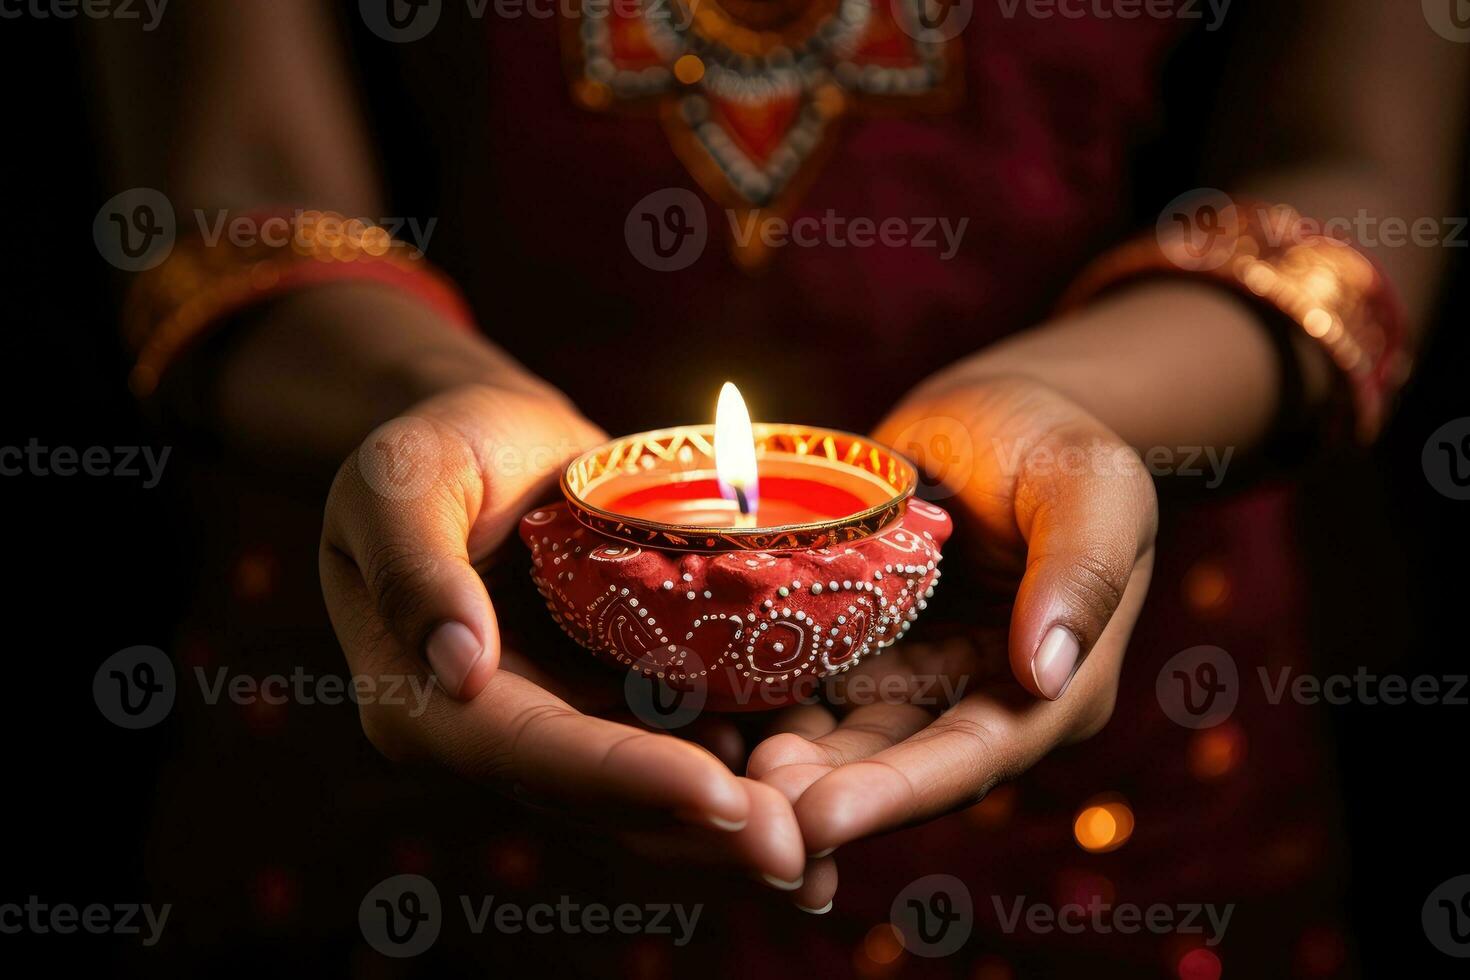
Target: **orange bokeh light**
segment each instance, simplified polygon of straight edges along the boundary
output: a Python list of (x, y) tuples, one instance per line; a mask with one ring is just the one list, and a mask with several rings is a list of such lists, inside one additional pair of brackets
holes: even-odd
[(1014, 812), (1016, 800), (1016, 790), (1013, 784), (1003, 784), (994, 788), (981, 802), (970, 807), (965, 811), (966, 817), (977, 826), (991, 828), (1003, 826)]
[(673, 69), (676, 78), (683, 84), (693, 84), (701, 80), (705, 73), (705, 67), (703, 61), (697, 56), (693, 54), (684, 54), (676, 60)]
[(1242, 761), (1246, 752), (1246, 737), (1239, 725), (1233, 722), (1228, 722), (1214, 728), (1199, 731), (1191, 738), (1188, 749), (1188, 762), (1191, 772), (1202, 781), (1220, 778), (1235, 769)]
[(1120, 796), (1099, 797), (1088, 803), (1075, 818), (1073, 830), (1076, 841), (1083, 849), (1093, 853), (1105, 853), (1118, 849), (1131, 838), (1135, 824), (1134, 815), (1131, 809)]
[(1185, 602), (1191, 611), (1197, 615), (1207, 616), (1221, 612), (1228, 604), (1231, 592), (1230, 577), (1219, 562), (1211, 560), (1201, 560), (1192, 565), (1185, 573), (1181, 585)]
[(861, 946), (861, 957), (878, 966), (886, 966), (895, 962), (904, 952), (901, 936), (895, 927), (888, 923), (882, 923), (871, 928), (866, 935)]

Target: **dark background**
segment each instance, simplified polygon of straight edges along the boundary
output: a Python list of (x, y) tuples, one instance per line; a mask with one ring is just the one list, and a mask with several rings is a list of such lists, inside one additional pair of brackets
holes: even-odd
[[(176, 717), (146, 732), (122, 732), (99, 715), (90, 694), (92, 676), (101, 660), (122, 647), (148, 643), (168, 650), (196, 580), (191, 558), (199, 522), (231, 520), (188, 496), (186, 480), (167, 479), (157, 490), (110, 478), (0, 478), (5, 524), (4, 616), (0, 629), (9, 679), (3, 702), (6, 789), (0, 901), (105, 902), (142, 900), (149, 894), (139, 842), (151, 818), (159, 762), (186, 733)], [(71, 24), (6, 21), (0, 29), (26, 56), (0, 58), (5, 98), (7, 231), (3, 248), (4, 383), (0, 391), (0, 445), (135, 445), (161, 442), (121, 385), (127, 364), (114, 333), (113, 284), (92, 243), (91, 224), (100, 204), (121, 188), (105, 185), (106, 161), (93, 141), (89, 96)], [(1464, 253), (1457, 250), (1440, 322), (1392, 426), (1371, 453), (1323, 460), (1306, 471), (1300, 529), (1313, 573), (1315, 656), (1323, 674), (1349, 665), (1408, 675), (1466, 674), (1468, 504), (1446, 500), (1426, 481), (1419, 456), (1429, 434), (1449, 419), (1470, 415)], [(1352, 936), (1366, 975), (1450, 976), (1454, 964), (1429, 948), (1418, 917), (1424, 897), (1444, 879), (1470, 871), (1465, 814), (1467, 707), (1320, 707), (1335, 736), (1353, 859), (1340, 873), (1350, 883)], [(1174, 69), (1177, 115), (1140, 178), (1193, 145), (1183, 109), (1209, 89), (1212, 51), (1203, 45), (1183, 52)], [(115, 938), (0, 936), (0, 964), (13, 966), (21, 948), (56, 959), (109, 954)], [(1140, 221), (1148, 221), (1160, 202), (1141, 196)]]

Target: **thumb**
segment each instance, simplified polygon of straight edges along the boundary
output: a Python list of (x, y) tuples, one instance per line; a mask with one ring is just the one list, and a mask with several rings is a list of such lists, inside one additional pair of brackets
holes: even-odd
[[(474, 455), (452, 427), (426, 417), (405, 415), (376, 429), (340, 469), (328, 499), (322, 543), (323, 578), (334, 623), (379, 623), (403, 650), (421, 657), (450, 697), (468, 701), (481, 691), (499, 664), (500, 640), (496, 616), (483, 581), (472, 565), (467, 548), (470, 531), (488, 493)], [(353, 669), (374, 658), (367, 638), (372, 630), (338, 629)], [(333, 588), (342, 564), (355, 566), (360, 588)]]
[[(1018, 479), (1015, 497), (1017, 524), (1026, 543), (1026, 566), (1013, 608), (1009, 640), (1010, 663), (1017, 680), (1031, 693), (1054, 701), (1062, 697), (1080, 666), (1118, 610), (1141, 556), (1151, 549), (1157, 525), (1153, 482), (1135, 455), (1116, 442), (1117, 451), (1099, 454), (1096, 434), (1051, 447), (1045, 475), (1024, 467)], [(1107, 460), (1113, 465), (1092, 467), (1081, 460)], [(1077, 460), (1075, 467), (1057, 466), (1057, 460)]]

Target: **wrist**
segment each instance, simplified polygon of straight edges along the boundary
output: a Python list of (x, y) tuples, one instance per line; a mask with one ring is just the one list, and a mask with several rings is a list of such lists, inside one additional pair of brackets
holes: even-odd
[(344, 283), (314, 288), (278, 298), (222, 336), (206, 386), (212, 424), (230, 441), (271, 452), (288, 451), (325, 463), (337, 461), (376, 426), (435, 396), (474, 385), (543, 396), (550, 402), (562, 397), (478, 334), (471, 333), (413, 297), (376, 284)]
[(1007, 340), (946, 371), (935, 380), (942, 384), (973, 384), (1004, 376), (1020, 376), (1049, 387), (1082, 406), (1139, 450), (1187, 446), (1255, 446), (1267, 439), (1294, 400), (1310, 407), (1324, 401), (1332, 385), (1332, 372), (1321, 352), (1308, 343), (1298, 355), (1293, 333), (1271, 329), (1255, 308), (1225, 290), (1207, 283), (1157, 278), (1125, 287), (1079, 310)]

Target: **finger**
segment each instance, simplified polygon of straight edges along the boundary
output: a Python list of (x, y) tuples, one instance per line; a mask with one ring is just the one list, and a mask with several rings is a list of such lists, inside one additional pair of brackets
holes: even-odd
[(329, 610), (341, 613), (350, 593), (337, 586), (341, 576), (327, 577), (327, 565), (337, 557), (354, 564), (376, 616), (402, 646), (426, 660), (438, 682), (451, 697), (469, 699), (479, 693), (499, 662), (499, 629), (484, 583), (471, 564), (467, 548), (470, 528), (478, 516), (487, 491), (473, 455), (449, 427), (424, 417), (395, 418), (371, 434), (339, 471), (328, 499), (322, 545), (324, 589)]
[[(778, 891), (795, 892), (804, 884), (804, 871), (807, 862), (799, 826), (789, 803), (771, 788), (753, 780), (741, 778), (740, 783), (749, 804), (748, 818), (740, 828), (721, 835), (682, 835), (671, 838), (656, 831), (646, 831), (643, 836), (661, 840), (664, 849), (681, 849), (683, 856), (704, 865), (742, 870)], [(699, 849), (698, 855), (690, 854), (690, 849)]]
[(789, 801), (773, 788), (753, 779), (742, 779), (741, 783), (749, 796), (750, 818), (743, 829), (732, 834), (733, 844), (766, 883), (779, 890), (793, 892), (802, 887), (807, 859), (805, 846), (799, 825)]
[(1032, 701), (1024, 704), (983, 693), (971, 694), (925, 728), (893, 746), (836, 769), (811, 784), (794, 804), (808, 846), (814, 854), (878, 832), (931, 818), (979, 801), (999, 782), (1023, 772), (1058, 745), (1097, 731), (1110, 715), (1129, 634), (1148, 590), (1148, 555), (1127, 587), (1116, 617), (1096, 644), (1085, 669), (1079, 671), (1070, 694), (1061, 701)]
[(813, 704), (792, 706), (775, 712), (766, 730), (767, 736), (783, 733), (793, 733), (806, 738), (815, 738), (832, 730), (838, 721), (829, 708), (823, 705)]
[(795, 765), (814, 765), (832, 768), (869, 756), (898, 742), (924, 727), (933, 717), (921, 708), (905, 704), (874, 704), (860, 707), (845, 716), (831, 732), (809, 739), (794, 733), (782, 733), (766, 739), (752, 753), (746, 770), (753, 778), (759, 778), (778, 768)]
[[(479, 696), (469, 703), (454, 702), (430, 687), (423, 698), (383, 699), (361, 703), (364, 728), (372, 742), (391, 759), (430, 760), (468, 776), (520, 787), (523, 792), (569, 809), (592, 811), (613, 807), (651, 809), (675, 815), (689, 823), (725, 830), (743, 827), (750, 811), (749, 796), (735, 775), (706, 749), (684, 740), (584, 715), (524, 677), (503, 670), (492, 675)], [(341, 602), (329, 607), (338, 636), (346, 637), (354, 675), (370, 678), (399, 677), (422, 670), (377, 616), (354, 567), (339, 557), (324, 564), (324, 582), (343, 593)]]
[[(794, 805), (810, 787), (835, 769), (888, 748), (921, 729), (933, 719), (928, 712), (910, 705), (877, 704), (855, 709), (830, 732), (815, 739), (805, 739), (793, 733), (778, 734), (761, 743), (752, 754), (746, 771), (777, 789)], [(824, 849), (807, 846), (810, 854), (822, 854)]]
[(738, 726), (728, 718), (710, 715), (702, 715), (691, 723), (674, 734), (678, 737), (691, 741), (707, 749), (732, 771), (738, 771), (745, 761), (745, 740)]
[(524, 679), (505, 671), (492, 676), (481, 698), (466, 706), (445, 704), (429, 723), (439, 761), (475, 777), (508, 782), (526, 793), (574, 810), (591, 811), (614, 806), (666, 811), (688, 822), (724, 831), (744, 829), (751, 812), (750, 798), (737, 777), (712, 754), (694, 743), (581, 714)]
[[(1011, 621), (1009, 647), (1012, 670), (1018, 681), (1033, 694), (1053, 701), (1063, 696), (1077, 671), (1113, 617), (1127, 589), (1140, 556), (1151, 548), (1155, 530), (1154, 487), (1137, 456), (1109, 435), (1088, 428), (1055, 432), (1048, 446), (1046, 473), (1041, 472), (1033, 452), (1017, 478), (1016, 521), (1027, 544), (1026, 569), (1018, 590)], [(1085, 461), (1063, 468), (1057, 460)]]
[[(709, 870), (760, 874), (757, 869), (743, 866), (731, 845), (732, 837), (685, 826), (661, 829), (641, 829), (619, 833), (616, 838), (621, 847), (636, 857), (678, 872), (701, 872)], [(820, 915), (831, 910), (838, 884), (837, 865), (832, 857), (808, 859), (801, 877), (802, 884), (789, 894), (791, 902), (803, 911)]]
[(792, 895), (792, 901), (800, 910), (817, 915), (824, 915), (832, 909), (838, 885), (838, 872), (835, 860), (831, 856), (809, 859), (803, 877), (803, 883)]
[(960, 706), (914, 737), (881, 752), (833, 770), (807, 788), (795, 806), (808, 847), (814, 853), (821, 853), (869, 835), (947, 811), (961, 793), (979, 799), (1007, 770), (1000, 748), (1004, 743), (1002, 733), (994, 732), (983, 714)]

